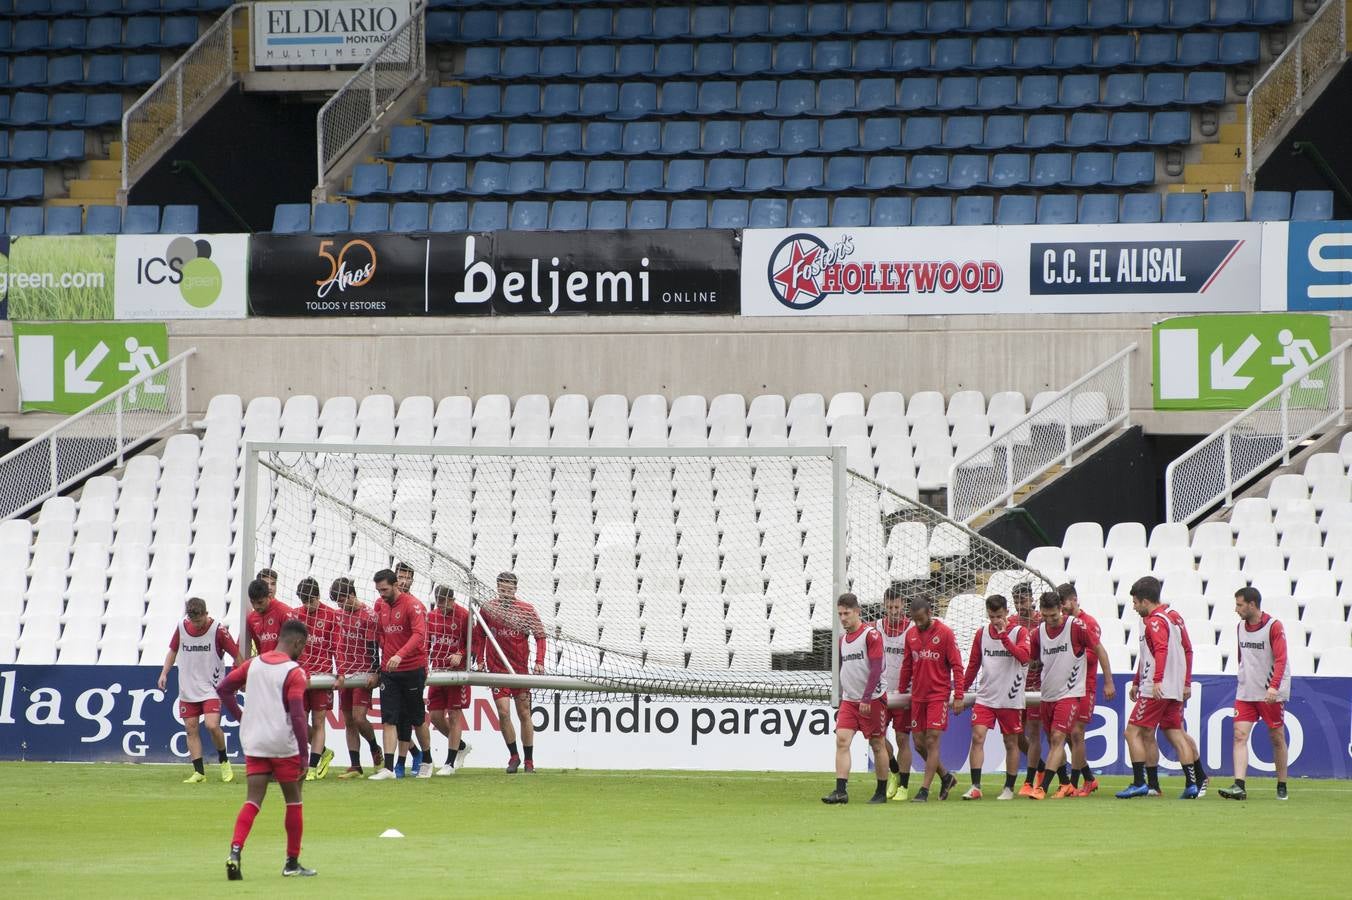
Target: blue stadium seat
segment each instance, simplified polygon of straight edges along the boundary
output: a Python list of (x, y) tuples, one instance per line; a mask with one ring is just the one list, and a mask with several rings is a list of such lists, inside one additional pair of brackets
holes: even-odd
[(399, 160), (419, 157), (425, 152), (427, 132), (422, 126), (416, 126), (397, 125), (390, 128), (386, 149), (378, 154), (380, 158), (392, 160)]
[(779, 146), (772, 152), (777, 155), (793, 156), (815, 152), (820, 148), (818, 122), (810, 119), (790, 119), (782, 124)]
[(387, 203), (381, 202), (362, 202), (357, 204), (352, 216), (351, 225), (351, 230), (355, 232), (382, 233), (389, 231), (389, 207)]
[[(118, 234), (121, 230), (121, 208), (114, 205), (96, 205), (87, 207), (84, 234)], [(308, 230), (309, 218), (309, 204), (301, 204), (305, 209), (305, 225)]]
[(565, 201), (554, 201), (550, 206), (548, 227), (552, 230), (571, 231), (584, 230), (587, 226), (588, 205), (586, 201), (569, 200)]
[(463, 125), (435, 125), (427, 129), (426, 149), (416, 156), (421, 159), (434, 161), (459, 156), (465, 152), (465, 130)]
[(1121, 223), (1158, 223), (1161, 219), (1161, 196), (1157, 193), (1133, 193), (1123, 196), (1120, 218)]
[(1119, 197), (1115, 194), (1086, 194), (1080, 198), (1080, 206), (1078, 218), (1078, 222), (1082, 224), (1114, 224), (1118, 222), (1119, 210)]
[(1145, 67), (1154, 67), (1174, 64), (1177, 57), (1177, 37), (1169, 33), (1142, 33), (1138, 39), (1135, 65)]
[(617, 111), (618, 103), (619, 85), (611, 83), (589, 83), (582, 87), (580, 98), (579, 116), (589, 119), (602, 117)]
[(544, 86), (541, 108), (537, 115), (543, 118), (552, 119), (575, 114), (579, 112), (581, 86), (576, 84), (568, 83), (549, 83)]
[(1286, 221), (1290, 219), (1292, 199), (1291, 194), (1285, 191), (1254, 191), (1249, 216), (1251, 221)]
[(891, 109), (897, 103), (897, 84), (893, 78), (866, 78), (858, 81), (856, 102), (842, 111), (862, 113), (866, 113)]
[(1027, 185), (1030, 181), (1030, 158), (1027, 154), (1017, 153), (1001, 153), (993, 156), (989, 180), (991, 187), (1004, 188)]
[(524, 122), (512, 122), (506, 126), (503, 151), (496, 155), (500, 158), (514, 159), (544, 154), (543, 126), (538, 123)]
[(465, 80), (474, 80), (492, 77), (499, 72), (499, 48), (492, 46), (469, 46), (465, 52), (465, 58), (462, 71)]
[(620, 45), (617, 61), (613, 75), (617, 77), (624, 78), (654, 74), (655, 58), (655, 48), (651, 45), (627, 45)]
[(856, 2), (851, 4), (848, 12), (845, 32), (853, 35), (880, 33), (886, 29), (887, 4), (883, 2)]
[(1164, 26), (1172, 29), (1187, 30), (1195, 28), (1207, 22), (1211, 14), (1211, 0), (1173, 0), (1170, 6), (1168, 22)]
[[(703, 133), (699, 150), (695, 151), (697, 155), (708, 156), (715, 156), (727, 154), (736, 151), (740, 144), (741, 136), (741, 123), (736, 121), (719, 120), (706, 123)], [(813, 128), (815, 134), (815, 122)]]
[(1018, 77), (1010, 75), (987, 75), (978, 80), (977, 102), (971, 106), (972, 109), (986, 111), (996, 110), (1012, 107), (1018, 102)]
[(932, 108), (936, 110), (949, 111), (964, 109), (975, 105), (977, 98), (977, 78), (970, 76), (949, 76), (941, 80), (937, 102)]
[(1295, 193), (1291, 219), (1295, 221), (1324, 221), (1333, 219), (1333, 195), (1331, 190), (1300, 190)]
[(538, 75), (541, 79), (571, 78), (577, 76), (579, 65), (579, 55), (577, 49), (571, 45), (562, 44), (542, 47), (539, 52)]
[(1112, 70), (1133, 65), (1136, 54), (1136, 38), (1130, 34), (1106, 35), (1101, 36), (1095, 49), (1094, 60), (1091, 64), (1093, 68)]
[(870, 224), (878, 227), (908, 226), (911, 222), (911, 197), (879, 197), (874, 200)]
[(1130, 27), (1141, 29), (1153, 29), (1165, 25), (1169, 20), (1169, 0), (1133, 0), (1127, 23)]
[(4, 184), (4, 194), (2, 199), (8, 202), (31, 200), (41, 200), (45, 194), (43, 170), (38, 168), (18, 168), (9, 170), (7, 179)]
[(1242, 24), (1250, 24), (1253, 16), (1253, 0), (1215, 0), (1214, 8), (1206, 23), (1209, 27), (1228, 28)]
[(600, 160), (588, 163), (584, 185), (579, 189), (579, 193), (590, 194), (602, 194), (622, 191), (624, 186), (625, 166), (624, 161), (614, 160)]
[(714, 114), (726, 111), (731, 111), (744, 116), (758, 116), (771, 113), (776, 107), (778, 87), (774, 81), (756, 80), (742, 83), (739, 103), (735, 83), (730, 88), (723, 86), (732, 83), (718, 82), (708, 82), (700, 88), (700, 99), (693, 109), (702, 114)]
[(697, 159), (675, 159), (668, 164), (664, 177), (659, 177), (658, 185), (654, 190), (661, 193), (676, 194), (699, 191), (704, 185), (704, 161)]
[[(496, 36), (503, 42), (516, 42), (528, 40), (536, 36), (536, 14), (534, 10), (516, 10), (508, 9), (501, 13), (496, 29)], [(486, 37), (494, 37), (492, 33)], [(571, 31), (571, 22), (569, 29)]]
[(622, 39), (638, 39), (652, 37), (652, 9), (642, 7), (622, 7), (616, 11), (613, 29), (613, 36)]
[[(479, 161), (474, 166), (466, 193), (477, 196), (488, 196), (508, 193), (507, 184), (507, 178), (509, 167), (509, 163), (493, 161)], [(623, 166), (622, 162), (613, 164)]]
[(699, 101), (695, 111), (701, 115), (715, 115), (729, 111), (737, 107), (737, 83), (728, 81), (702, 82), (699, 91)]
[[(123, 68), (121, 77), (110, 83), (116, 86), (125, 87), (142, 87), (151, 85), (161, 77), (161, 62), (158, 54), (135, 54), (123, 58)], [(91, 59), (88, 79), (83, 83), (92, 86), (103, 86), (93, 81), (95, 74), (99, 69), (99, 62), (106, 57), (96, 56)], [(115, 56), (106, 58), (116, 60)]]
[[(275, 233), (291, 234), (308, 232), (310, 225), (310, 205), (306, 203), (282, 203), (275, 206), (273, 223), (271, 231)], [(94, 208), (90, 208), (90, 216), (92, 220)]]
[(1072, 169), (1072, 155), (1068, 153), (1039, 153), (1034, 156), (1028, 185), (1034, 187), (1049, 187), (1063, 185), (1071, 181)]
[(1174, 64), (1181, 68), (1192, 68), (1213, 65), (1219, 61), (1219, 36), (1212, 33), (1195, 32), (1182, 34), (1178, 50), (1178, 55)]
[(1010, 68), (1018, 70), (1033, 70), (1050, 68), (1053, 60), (1053, 38), (1046, 36), (1020, 36), (1015, 43), (1014, 58)]
[(430, 220), (430, 230), (439, 233), (459, 232), (468, 230), (468, 204), (463, 201), (444, 201), (433, 204)]
[(703, 229), (708, 227), (708, 202), (703, 199), (679, 199), (671, 201), (667, 227), (680, 230), (693, 229)]
[(1076, 109), (1096, 105), (1100, 99), (1100, 87), (1099, 76), (1094, 74), (1071, 74), (1061, 78), (1058, 102), (1050, 105), (1060, 109)]
[(1004, 30), (1015, 32), (1019, 32), (1044, 28), (1046, 23), (1046, 15), (1045, 0), (1009, 0), (1007, 11), (1007, 20)]
[(536, 115), (540, 108), (540, 90), (538, 86), (533, 84), (512, 84), (505, 87), (502, 94), (501, 103), (501, 110), (496, 115), (501, 118), (508, 119), (516, 119)]
[(139, 16), (126, 19), (122, 40), (113, 45), (116, 49), (132, 50), (159, 48), (162, 37), (162, 23), (160, 18), (156, 16)]
[(463, 91), (458, 87), (433, 87), (427, 92), (425, 108), (423, 112), (415, 115), (418, 119), (432, 122), (443, 121), (456, 117), (463, 111)]
[(802, 35), (808, 31), (808, 13), (806, 4), (773, 4), (770, 9), (769, 34), (776, 36)]
[(464, 12), (460, 25), (458, 37), (464, 42), (474, 44), (493, 43), (498, 34), (498, 12), (490, 10), (473, 10)]
[(946, 182), (948, 177), (948, 158), (940, 155), (921, 155), (911, 156), (907, 177), (907, 187), (917, 189), (933, 188)]
[(585, 45), (577, 51), (577, 62), (575, 70), (570, 76), (585, 79), (609, 76), (614, 73), (615, 65), (615, 53), (614, 48), (608, 45)]
[[(1195, 72), (1188, 75), (1186, 93), (1182, 101), (1190, 105), (1218, 105), (1224, 103), (1227, 91), (1225, 72)], [(1154, 76), (1147, 77), (1147, 88), (1149, 85), (1149, 78)]]
[[(695, 70), (694, 46), (689, 44), (663, 44), (658, 46), (651, 72), (659, 78), (668, 78), (691, 73)], [(715, 69), (715, 72), (731, 67), (731, 48), (727, 45), (722, 45), (721, 49), (726, 50), (728, 57), (725, 65)], [(646, 74), (646, 70), (639, 70), (634, 74)], [(712, 74), (706, 71), (705, 75)]]
[(518, 201), (512, 204), (508, 226), (510, 230), (519, 231), (528, 231), (543, 230), (548, 227), (549, 205), (548, 201)]
[(198, 231), (198, 206), (191, 204), (170, 204), (163, 207), (160, 233), (169, 234), (192, 234)]
[(1190, 143), (1192, 138), (1191, 123), (1191, 115), (1183, 110), (1155, 112), (1151, 118), (1147, 143), (1161, 146)]
[(38, 130), (21, 130), (13, 133), (7, 156), (9, 162), (31, 162), (42, 159), (47, 154), (47, 132)]
[(663, 186), (665, 164), (660, 160), (635, 160), (627, 164), (625, 182), (621, 192), (632, 195), (655, 192)]
[(845, 65), (841, 66), (841, 70), (861, 74), (866, 74), (891, 70), (891, 42), (884, 39), (858, 40), (854, 45), (852, 61), (849, 57), (845, 57)]
[(946, 190), (965, 191), (977, 186), (983, 186), (988, 182), (989, 160), (985, 155), (971, 154), (956, 154), (949, 160), (948, 180), (940, 186)]
[[(662, 138), (660, 147), (653, 152), (660, 156), (680, 156), (694, 151), (699, 147), (700, 135), (700, 124), (696, 121), (668, 121), (662, 128)], [(775, 123), (764, 123), (772, 125)], [(777, 125), (775, 131), (777, 135)]]
[(824, 198), (799, 198), (792, 201), (788, 223), (789, 227), (825, 227), (828, 223), (828, 201)]
[[(61, 93), (52, 96), (49, 102), (47, 115), (42, 124), (55, 125), (68, 125), (82, 123), (86, 116), (86, 94)], [(121, 105), (119, 96), (118, 109), (120, 115)], [(98, 98), (108, 95), (93, 95)]]
[(503, 152), (503, 129), (501, 124), (477, 124), (466, 127), (465, 155), (472, 157), (482, 157), (495, 155)]
[(1095, 31), (1119, 28), (1126, 25), (1128, 18), (1128, 5), (1127, 0), (1090, 0), (1089, 6), (1088, 23), (1091, 30)]
[[(1150, 140), (1151, 132), (1151, 122), (1150, 113), (1133, 111), (1113, 113), (1104, 143), (1108, 146), (1123, 147), (1155, 142)], [(1171, 133), (1170, 128), (1176, 129), (1177, 119), (1170, 124), (1162, 125), (1161, 129), (1164, 145), (1175, 141), (1167, 139)], [(1183, 112), (1185, 126), (1189, 121), (1188, 114)], [(1158, 113), (1157, 117), (1167, 116), (1169, 113)]]
[(1106, 113), (1096, 112), (1076, 112), (1071, 115), (1065, 139), (1058, 146), (1076, 148), (1098, 146), (1108, 142), (1108, 117)]
[(359, 163), (354, 167), (349, 188), (345, 193), (352, 197), (364, 197), (382, 194), (388, 190), (388, 181), (389, 171), (385, 164), (379, 163)]
[(1133, 187), (1153, 184), (1155, 180), (1155, 154), (1150, 151), (1129, 151), (1117, 153), (1112, 165), (1112, 178), (1104, 183), (1116, 187)]
[(744, 180), (740, 187), (734, 187), (734, 191), (757, 194), (779, 190), (784, 185), (784, 160), (771, 157), (752, 158), (747, 162)]
[(588, 229), (595, 230), (620, 230), (626, 227), (627, 209), (626, 201), (605, 200), (607, 201), (594, 201), (590, 204), (588, 218)]
[(635, 200), (630, 203), (628, 217), (628, 228), (639, 230), (648, 230), (665, 229), (667, 225), (667, 202), (662, 200)]
[(476, 232), (506, 230), (508, 222), (508, 203), (500, 201), (482, 201), (474, 202), (471, 208), (468, 229)]
[(443, 196), (463, 193), (467, 186), (467, 163), (459, 161), (433, 162), (429, 167), (427, 186), (424, 194), (430, 197)]
[(836, 153), (857, 147), (860, 139), (859, 121), (850, 117), (842, 119), (826, 119), (822, 121), (820, 142), (816, 152), (829, 154)]
[(819, 91), (816, 106), (817, 115), (836, 116), (848, 110), (852, 110), (855, 104), (855, 82), (851, 79), (836, 78), (823, 80), (819, 84)]
[(891, 2), (888, 9), (887, 20), (882, 33), (894, 35), (907, 35), (919, 33), (926, 27), (926, 16), (925, 3), (920, 0), (900, 0), (900, 2)]
[(117, 49), (122, 37), (123, 26), (121, 19), (110, 17), (92, 18), (87, 25), (85, 42), (80, 49), (96, 51), (101, 50)]
[(824, 183), (824, 166), (823, 159), (803, 156), (797, 156), (789, 159), (785, 169), (784, 190), (788, 192), (799, 192), (820, 189)]
[(634, 156), (646, 155), (655, 153), (661, 148), (661, 124), (656, 121), (630, 122), (624, 126), (620, 149), (616, 152), (621, 155)]
[[(84, 80), (84, 61), (81, 55), (59, 57), (52, 59), (48, 68), (46, 82), (42, 85), (49, 89), (77, 85)], [(94, 57), (95, 61), (100, 58)]]
[(576, 155), (594, 157), (617, 154), (622, 147), (624, 125), (618, 122), (603, 122), (588, 122), (584, 131), (582, 149), (575, 151)]
[(1007, 0), (972, 0), (967, 16), (965, 27), (961, 22), (955, 26), (955, 30), (962, 30), (976, 34), (999, 30), (1007, 25)]
[(808, 9), (808, 18), (807, 29), (802, 33), (812, 36), (826, 36), (847, 32), (845, 4), (839, 3), (811, 3)]
[(955, 198), (953, 214), (953, 225), (989, 225), (993, 223), (994, 211), (994, 197), (987, 195), (963, 195)]
[(894, 42), (890, 70), (897, 72), (907, 72), (925, 70), (931, 68), (931, 42), (927, 39), (901, 39)]
[[(121, 122), (123, 111), (123, 98), (119, 93), (89, 95), (83, 105), (79, 107), (82, 111), (82, 116), (72, 120), (49, 117), (49, 124), (69, 124), (82, 128), (99, 128), (117, 125)], [(54, 105), (63, 94), (52, 99)]]
[(26, 92), (20, 92), (10, 97), (3, 98), (10, 101), (8, 110), (0, 120), (0, 124), (20, 127), (42, 124), (46, 120), (48, 103), (47, 98), (41, 94)]
[(1088, 5), (1087, 0), (1052, 0), (1044, 28), (1053, 31), (1080, 29), (1086, 26), (1088, 22)]
[(488, 76), (500, 80), (508, 80), (532, 77), (539, 75), (539, 64), (540, 52), (538, 48), (527, 46), (509, 46), (503, 48), (499, 71)]
[(636, 82), (627, 82), (620, 85), (616, 110), (607, 114), (609, 118), (620, 120), (640, 119), (652, 115), (657, 108), (657, 87), (656, 83)]
[[(1155, 107), (1175, 105), (1183, 101), (1185, 85), (1184, 73), (1170, 72), (1151, 72), (1145, 75), (1144, 86), (1144, 95), (1140, 105)], [(1223, 85), (1224, 73), (1195, 73), (1193, 77), (1197, 74), (1219, 74)]]
[[(1250, 65), (1258, 62), (1260, 57), (1260, 35), (1256, 32), (1229, 32), (1220, 36), (1219, 59), (1221, 65), (1228, 66)], [(1185, 42), (1190, 35), (1184, 35)]]
[(1054, 75), (1032, 75), (1021, 78), (1019, 85), (1019, 97), (1017, 102), (1011, 106), (1016, 109), (1031, 111), (1038, 111), (1056, 104), (1059, 92), (1059, 78)]
[(956, 37), (952, 38), (939, 38), (935, 40), (933, 45), (934, 51), (931, 69), (942, 72), (973, 68), (972, 42), (969, 37)]
[(770, 33), (770, 7), (763, 5), (738, 5), (733, 7), (729, 31), (729, 37), (740, 38), (763, 36)]
[(707, 43), (698, 45), (693, 65), (686, 65), (681, 58), (667, 59), (665, 66), (661, 60), (660, 50), (657, 71), (658, 76), (668, 75), (679, 77), (693, 75), (697, 77), (708, 77), (734, 73), (733, 46), (726, 43)]
[(1188, 222), (1203, 222), (1203, 215), (1204, 195), (1200, 193), (1170, 193), (1165, 196), (1165, 207), (1163, 221), (1167, 223)]
[[(1108, 183), (1113, 179), (1114, 154), (1107, 152), (1084, 152), (1076, 154), (1072, 171), (1072, 178), (1061, 183), (1075, 187), (1092, 187)], [(1153, 164), (1153, 154), (1148, 154), (1151, 158)]]
[(1077, 220), (1077, 199), (1075, 195), (1044, 195), (1038, 199), (1036, 224), (1074, 224)]
[(861, 156), (835, 156), (827, 159), (822, 190), (831, 193), (847, 192), (863, 187), (865, 183), (865, 158)]
[(867, 119), (863, 122), (859, 143), (851, 149), (869, 153), (894, 149), (900, 145), (901, 137), (901, 120), (894, 116), (886, 118)]
[(1118, 108), (1139, 105), (1144, 98), (1144, 76), (1139, 73), (1131, 73), (1115, 72), (1107, 76), (1103, 88), (1103, 96), (1097, 105), (1102, 108)]
[(1293, 18), (1292, 0), (1255, 0), (1253, 14), (1246, 24), (1258, 27), (1267, 27), (1291, 22)]
[(738, 43), (733, 48), (733, 59), (730, 74), (738, 77), (751, 76), (771, 71), (773, 67), (773, 47), (770, 43), (756, 42)]
[(927, 109), (931, 107), (938, 102), (938, 79), (926, 77), (910, 77), (902, 79), (900, 86), (900, 97), (896, 108), (900, 111), (910, 112)]
[(79, 18), (55, 19), (51, 24), (46, 49), (54, 51), (78, 49), (84, 45), (86, 34), (86, 20)]
[(425, 28), (427, 44), (442, 44), (455, 42), (460, 35), (458, 13), (450, 11), (436, 10), (427, 12)]
[(8, 88), (29, 88), (41, 86), (46, 81), (47, 75), (48, 61), (46, 56), (34, 54), (15, 58), (12, 62), (8, 83)]
[(43, 207), (14, 207), (9, 210), (7, 227), (9, 235), (22, 236), (42, 235), (43, 231)]
[[(765, 110), (766, 114), (774, 117), (793, 118), (815, 110), (816, 104), (816, 82), (804, 79), (781, 81), (778, 86), (777, 102), (774, 108)], [(748, 113), (750, 110), (740, 110)]]
[(546, 170), (544, 161), (516, 161), (509, 164), (507, 179), (506, 193), (517, 195), (541, 192), (545, 191)]
[(872, 156), (867, 162), (865, 180), (865, 187), (871, 190), (887, 190), (900, 187), (905, 184), (906, 158), (899, 156)]
[(734, 199), (720, 198), (714, 200), (710, 211), (709, 226), (713, 228), (745, 228), (748, 224), (748, 215), (749, 201), (744, 199)]
[(1237, 222), (1246, 220), (1245, 206), (1246, 200), (1244, 193), (1236, 191), (1229, 192), (1213, 192), (1208, 195), (1206, 201), (1206, 213), (1205, 222)]
[(1021, 144), (1024, 138), (1024, 118), (1018, 115), (993, 115), (985, 118), (983, 124), (984, 132), (980, 140), (972, 145), (976, 150), (1001, 150)]
[[(123, 213), (122, 234), (154, 234), (159, 232), (160, 216), (159, 206), (149, 205), (128, 205)], [(346, 204), (333, 204), (341, 207), (346, 210)], [(345, 231), (346, 218), (344, 212), (344, 229)]]
[(1006, 36), (987, 36), (977, 38), (973, 50), (973, 61), (970, 67), (975, 70), (989, 70), (1002, 69), (1012, 64), (1014, 43), (1013, 38)]
[(812, 67), (812, 43), (800, 41), (791, 41), (779, 44), (774, 50), (774, 59), (771, 73), (777, 75), (793, 75), (805, 72)]
[(741, 188), (745, 182), (745, 171), (746, 163), (743, 159), (723, 158), (715, 158), (709, 162), (704, 182), (704, 189), (711, 192), (722, 192)]
[(1014, 143), (1014, 147), (1022, 149), (1041, 149), (1061, 145), (1066, 139), (1066, 121), (1064, 116), (1058, 113), (1038, 113), (1028, 116), (1026, 123), (1026, 138), (1020, 143)]
[(748, 217), (748, 227), (755, 228), (781, 228), (786, 227), (788, 220), (788, 201), (781, 198), (758, 198), (751, 201)]
[(922, 150), (939, 146), (942, 142), (943, 118), (939, 117), (912, 116), (906, 119), (899, 148), (908, 151)]
[(689, 32), (693, 37), (702, 38), (728, 35), (731, 30), (731, 12), (727, 6), (698, 6), (694, 8), (690, 24)]
[(922, 196), (915, 199), (913, 203), (911, 225), (932, 227), (939, 226), (947, 226), (952, 224), (952, 201), (947, 197)]
[(690, 19), (690, 12), (688, 7), (659, 7), (654, 13), (651, 37), (659, 41), (691, 36)]

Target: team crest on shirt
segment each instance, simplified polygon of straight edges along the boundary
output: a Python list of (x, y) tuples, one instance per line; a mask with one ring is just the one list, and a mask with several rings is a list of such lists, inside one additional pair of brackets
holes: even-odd
[(940, 642), (940, 638), (937, 634), (931, 638), (931, 643), (937, 646)]
[(396, 612), (394, 618), (397, 621), (401, 620), (402, 616), (402, 612)]

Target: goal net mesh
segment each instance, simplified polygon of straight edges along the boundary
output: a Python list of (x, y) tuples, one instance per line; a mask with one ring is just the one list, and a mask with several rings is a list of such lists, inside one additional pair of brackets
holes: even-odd
[[(410, 592), (432, 608), (435, 586), (446, 585), (475, 622), (486, 605), (507, 631), (544, 631), (545, 657), (537, 660), (532, 637), (530, 664), (550, 676), (583, 679), (591, 699), (627, 695), (821, 701), (831, 697), (833, 620), (835, 616), (833, 462), (826, 452), (593, 455), (419, 451), (374, 453), (316, 448), (258, 452), (254, 565), (278, 571), (277, 597), (296, 606), (295, 587), (305, 577), (318, 579), (326, 602), (332, 581), (348, 576), (368, 607), (376, 599), (371, 576), (402, 561), (415, 570)], [(884, 589), (899, 584), (906, 598), (928, 596), (965, 648), (985, 620), (984, 597), (1028, 580), (1036, 593), (1051, 586), (999, 546), (869, 479), (849, 471), (846, 477), (846, 565), (848, 586), (859, 598), (867, 619), (879, 619)], [(497, 603), (496, 575), (513, 571), (521, 604)], [(495, 646), (486, 644), (470, 668), (506, 671)], [(339, 658), (340, 671), (362, 667)]]

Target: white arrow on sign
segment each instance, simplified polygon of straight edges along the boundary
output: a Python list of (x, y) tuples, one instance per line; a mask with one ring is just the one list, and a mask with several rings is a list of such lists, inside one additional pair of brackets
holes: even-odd
[(66, 357), (64, 363), (64, 390), (68, 393), (94, 394), (103, 387), (103, 381), (92, 381), (89, 377), (109, 352), (109, 348), (101, 340), (90, 352), (81, 363), (77, 364), (76, 351), (71, 351)]
[(1262, 343), (1251, 333), (1228, 359), (1224, 356), (1223, 345), (1218, 345), (1212, 352), (1210, 360), (1210, 370), (1211, 386), (1213, 390), (1242, 390), (1248, 387), (1253, 379), (1247, 376), (1240, 376), (1236, 374), (1260, 347)]

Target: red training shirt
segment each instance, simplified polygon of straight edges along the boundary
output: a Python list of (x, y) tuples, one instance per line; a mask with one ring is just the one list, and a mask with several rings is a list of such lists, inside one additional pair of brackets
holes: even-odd
[(963, 697), (963, 664), (953, 631), (939, 619), (932, 619), (930, 625), (924, 629), (915, 624), (907, 633), (901, 673), (898, 687), (900, 693), (911, 693), (913, 702), (948, 701), (951, 690), (955, 700)]
[[(468, 630), (469, 613), (467, 608), (458, 604), (453, 604), (449, 614), (434, 608), (427, 616), (429, 669), (465, 669), (467, 665), (466, 637)], [(459, 665), (453, 667), (450, 662), (450, 657), (459, 653), (462, 658)]]
[(400, 658), (400, 663), (393, 671), (409, 671), (427, 667), (427, 625), (425, 609), (420, 601), (406, 592), (399, 594), (393, 604), (378, 599), (376, 608), (379, 624), (379, 633), (383, 660), (388, 661), (397, 654)]
[(281, 627), (285, 621), (296, 618), (295, 610), (273, 597), (270, 604), (262, 614), (252, 609), (246, 617), (246, 638), (254, 643), (258, 655), (276, 649)]
[[(472, 641), (475, 655), (490, 673), (507, 673), (507, 663), (516, 674), (527, 674), (529, 670), (529, 636), (534, 634), (537, 665), (543, 666), (546, 653), (546, 638), (543, 625), (533, 605), (518, 599), (508, 604), (496, 598), (481, 608), (482, 622), (475, 622)], [(507, 658), (506, 665), (501, 656), (488, 640), (484, 631), (485, 622)]]
[(335, 652), (338, 634), (338, 623), (336, 611), (320, 602), (312, 612), (304, 606), (296, 610), (296, 618), (307, 626), (309, 632), (306, 644), (299, 660), (301, 667), (311, 674), (327, 674), (335, 671)]

